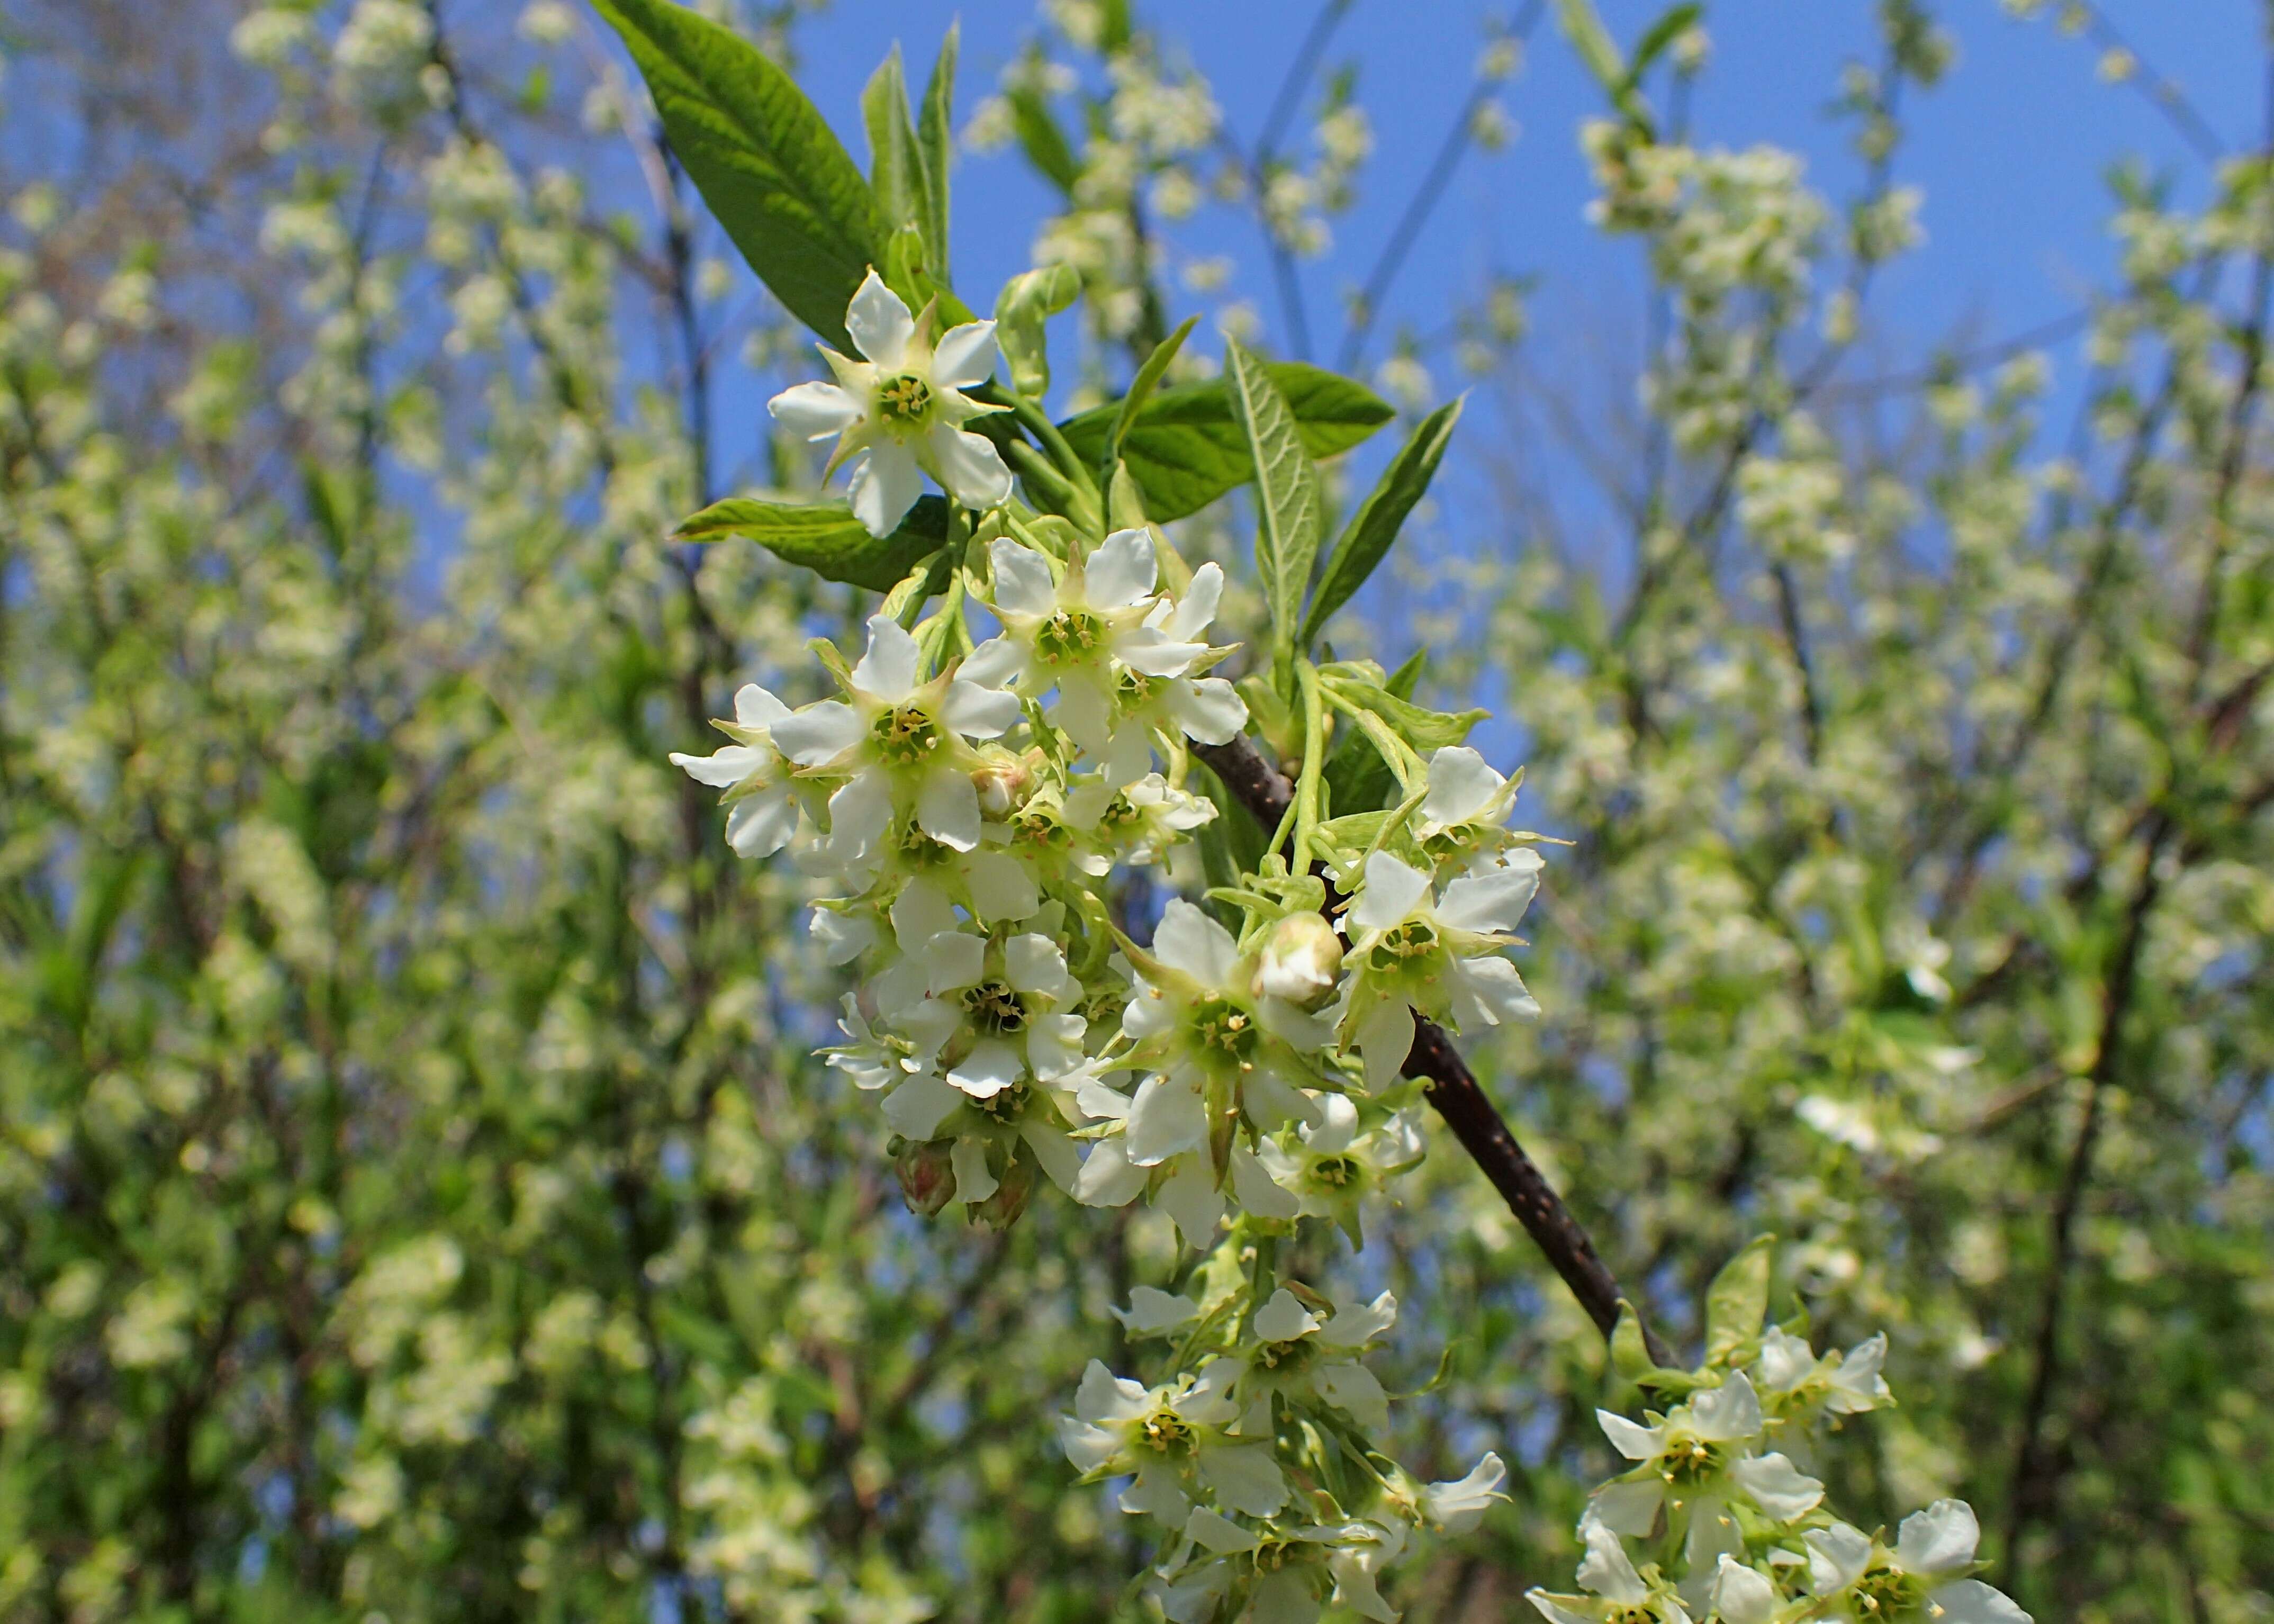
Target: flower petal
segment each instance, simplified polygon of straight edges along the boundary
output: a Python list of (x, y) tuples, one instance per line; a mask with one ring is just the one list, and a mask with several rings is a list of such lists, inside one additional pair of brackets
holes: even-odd
[(900, 442), (887, 440), (874, 446), (857, 463), (848, 483), (847, 492), (853, 512), (870, 535), (880, 538), (892, 535), (922, 492), (922, 471), (912, 451)]
[(1802, 1518), (1821, 1502), (1825, 1490), (1821, 1482), (1804, 1475), (1781, 1453), (1739, 1461), (1731, 1470), (1731, 1477), (1774, 1521), (1789, 1522)]
[(1972, 1564), (1979, 1538), (1978, 1521), (1968, 1502), (1946, 1498), (1906, 1518), (1900, 1528), (1896, 1550), (1897, 1559), (1907, 1571), (1922, 1575), (1937, 1575), (1963, 1570)]
[(800, 766), (825, 766), (857, 743), (865, 733), (859, 716), (851, 706), (837, 701), (822, 701), (807, 706), (773, 724), (771, 733), (774, 748)]
[(1845, 1588), (1861, 1575), (1871, 1554), (1871, 1539), (1849, 1524), (1836, 1522), (1828, 1528), (1806, 1531), (1803, 1538), (1808, 1548), (1811, 1588), (1819, 1595), (1827, 1595)]
[(1352, 930), (1362, 933), (1386, 929), (1405, 920), (1426, 898), (1429, 890), (1428, 876), (1389, 853), (1376, 850), (1367, 860), (1362, 893), (1349, 913)]
[(673, 751), (667, 757), (673, 764), (681, 767), (693, 779), (714, 788), (731, 788), (765, 767), (772, 752), (756, 747), (730, 744), (706, 756)]
[(1763, 1431), (1763, 1420), (1758, 1397), (1748, 1377), (1741, 1371), (1731, 1372), (1720, 1386), (1695, 1395), (1688, 1404), (1693, 1426), (1700, 1436), (1717, 1442), (1749, 1439)]
[(1141, 1083), (1132, 1101), (1125, 1129), (1126, 1154), (1135, 1165), (1151, 1167), (1183, 1152), (1196, 1149), (1207, 1142), (1207, 1121), (1200, 1090), (1187, 1083), (1157, 1073)]
[(1188, 737), (1201, 743), (1217, 744), (1227, 742), (1245, 726), (1249, 712), (1231, 683), (1223, 678), (1205, 677), (1174, 681), (1166, 700), (1169, 711)]
[(999, 1186), (999, 1182), (989, 1169), (982, 1143), (971, 1138), (958, 1138), (951, 1149), (951, 1167), (957, 1180), (955, 1199), (968, 1204), (977, 1204), (993, 1194)]
[(1630, 1461), (1643, 1461), (1654, 1457), (1664, 1446), (1663, 1429), (1645, 1426), (1613, 1411), (1599, 1408), (1596, 1413), (1599, 1423), (1608, 1440), (1621, 1455)]
[(915, 815), (920, 827), (934, 838), (957, 851), (968, 852), (977, 847), (981, 833), (981, 816), (976, 790), (968, 775), (944, 763), (927, 774), (920, 789)]
[(1005, 853), (982, 850), (971, 853), (965, 860), (965, 873), (973, 910), (983, 925), (1026, 920), (1042, 906), (1035, 879), (1021, 862)]
[(1118, 1139), (1105, 1139), (1096, 1144), (1086, 1158), (1073, 1192), (1077, 1202), (1096, 1207), (1122, 1207), (1143, 1192), (1149, 1170), (1129, 1162), (1124, 1144)]
[(935, 347), (931, 375), (934, 387), (963, 389), (986, 382), (995, 370), (997, 357), (996, 323), (990, 320), (982, 320), (957, 326), (942, 335)]
[(997, 538), (990, 544), (990, 552), (994, 577), (994, 605), (1000, 611), (1020, 615), (1047, 616), (1057, 609), (1057, 588), (1047, 560), (1039, 553), (1007, 538)]
[(917, 683), (922, 652), (915, 638), (891, 616), (878, 612), (867, 620), (868, 641), (862, 658), (848, 673), (852, 688), (884, 704), (899, 704), (908, 697)]
[(730, 810), (725, 836), (731, 849), (746, 859), (761, 859), (779, 851), (797, 831), (798, 806), (787, 785), (751, 795), (735, 803)]
[(847, 315), (847, 330), (863, 357), (885, 370), (902, 367), (915, 329), (914, 320), (906, 304), (888, 288), (874, 268), (870, 268), (851, 300)]
[(1269, 1444), (1261, 1442), (1204, 1449), (1199, 1462), (1201, 1477), (1214, 1490), (1218, 1500), (1231, 1509), (1254, 1516), (1267, 1517), (1277, 1512), (1286, 1500), (1288, 1490)]
[(1184, 1245), (1197, 1250), (1206, 1247), (1213, 1237), (1224, 1212), (1224, 1201), (1201, 1157), (1191, 1154), (1183, 1159), (1153, 1197), (1153, 1205), (1168, 1214), (1178, 1229)]
[(1617, 1533), (1599, 1520), (1589, 1517), (1581, 1526), (1588, 1553), (1577, 1569), (1576, 1579), (1584, 1588), (1621, 1607), (1632, 1607), (1647, 1600), (1650, 1594), (1626, 1553)]
[(931, 1139), (946, 1116), (963, 1103), (966, 1096), (937, 1077), (922, 1075), (909, 1078), (884, 1100), (883, 1113), (889, 1126), (896, 1132), (916, 1141)]
[(1939, 1624), (2032, 1624), (2031, 1617), (1996, 1588), (1971, 1579), (1954, 1582), (1935, 1590), (1928, 1600)]
[(1239, 959), (1237, 942), (1224, 927), (1188, 899), (1173, 898), (1166, 906), (1154, 937), (1152, 951), (1167, 967), (1180, 972), (1211, 990), (1223, 989), (1231, 980)]
[(1276, 1182), (1253, 1152), (1236, 1143), (1230, 1153), (1230, 1170), (1234, 1194), (1244, 1209), (1259, 1218), (1291, 1220), (1300, 1214), (1301, 1206), (1298, 1198)]
[(963, 507), (982, 509), (995, 507), (1008, 499), (1012, 487), (1011, 474), (993, 443), (982, 436), (942, 422), (936, 424), (925, 432), (924, 442), (943, 485)]
[(978, 740), (996, 738), (1016, 724), (1021, 714), (1019, 698), (997, 688), (984, 686), (961, 673), (947, 687), (939, 709), (942, 723), (968, 738)]
[(1508, 781), (1489, 765), (1479, 752), (1464, 745), (1442, 748), (1433, 754), (1427, 764), (1427, 787), (1420, 810), (1422, 820), (1440, 827), (1465, 823), (1487, 809)]
[(1536, 868), (1502, 867), (1450, 882), (1436, 911), (1440, 921), (1451, 929), (1484, 933), (1512, 932), (1535, 894), (1540, 882)]
[(864, 415), (863, 404), (849, 393), (833, 384), (814, 381), (799, 384), (775, 395), (768, 402), (768, 410), (787, 432), (812, 441), (840, 434), (859, 423)]
[(1156, 560), (1148, 533), (1141, 528), (1114, 531), (1104, 539), (1084, 563), (1088, 599), (1096, 608), (1111, 609), (1132, 606), (1153, 591), (1156, 578)]
[(1172, 640), (1197, 642), (1216, 616), (1224, 583), (1224, 575), (1220, 565), (1210, 560), (1194, 572), (1183, 597), (1177, 601), (1173, 613), (1163, 628)]

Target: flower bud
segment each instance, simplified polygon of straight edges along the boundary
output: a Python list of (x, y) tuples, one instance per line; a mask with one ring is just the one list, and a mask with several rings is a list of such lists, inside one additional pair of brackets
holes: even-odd
[(995, 1192), (983, 1201), (968, 1205), (968, 1218), (972, 1222), (1000, 1230), (1007, 1229), (1022, 1214), (1035, 1187), (1036, 1163), (1031, 1152), (1021, 1143)]
[(931, 1219), (955, 1197), (956, 1181), (951, 1159), (954, 1140), (944, 1139), (926, 1142), (905, 1141), (895, 1157), (894, 1169), (908, 1208), (920, 1216)]
[(1319, 914), (1297, 914), (1280, 920), (1268, 933), (1253, 982), (1253, 990), (1259, 996), (1276, 997), (1307, 1010), (1316, 1010), (1332, 996), (1341, 971), (1344, 946), (1333, 927)]
[(997, 818), (1004, 817), (1023, 801), (1034, 778), (1032, 770), (1026, 759), (998, 746), (988, 749), (981, 765), (971, 773), (983, 815)]

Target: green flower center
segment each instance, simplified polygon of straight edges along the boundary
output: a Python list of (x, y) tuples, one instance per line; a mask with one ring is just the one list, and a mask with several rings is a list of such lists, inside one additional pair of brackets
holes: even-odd
[(1390, 973), (1402, 967), (1409, 961), (1432, 952), (1437, 947), (1438, 936), (1434, 928), (1425, 921), (1410, 920), (1389, 929), (1370, 948), (1369, 959), (1374, 969)]
[(1100, 817), (1101, 827), (1115, 830), (1125, 829), (1141, 823), (1143, 813), (1130, 801), (1126, 793), (1117, 793)]
[(982, 1031), (1000, 1034), (1016, 1034), (1026, 1028), (1029, 1016), (1018, 993), (1005, 982), (990, 980), (966, 989), (960, 1000), (974, 1026)]
[(1694, 1487), (1716, 1478), (1726, 1470), (1727, 1459), (1721, 1447), (1704, 1440), (1693, 1438), (1675, 1442), (1660, 1458), (1658, 1464), (1664, 1481), (1678, 1487)]
[(1197, 1447), (1197, 1434), (1195, 1429), (1172, 1410), (1163, 1408), (1147, 1417), (1139, 1428), (1140, 1440), (1148, 1447), (1162, 1455), (1189, 1455)]
[(1081, 609), (1061, 609), (1044, 620), (1035, 632), (1035, 644), (1037, 654), (1046, 664), (1065, 665), (1085, 662), (1104, 643), (1105, 628), (1098, 617)]
[(1314, 1345), (1309, 1339), (1300, 1337), (1282, 1342), (1262, 1343), (1257, 1348), (1255, 1363), (1263, 1369), (1284, 1374), (1296, 1373), (1309, 1363)]
[(1254, 1016), (1229, 1001), (1218, 999), (1201, 1004), (1192, 1012), (1195, 1041), (1204, 1053), (1223, 1055), (1244, 1061), (1254, 1049), (1258, 1034)]
[(1898, 1619), (1912, 1616), (1924, 1610), (1924, 1587), (1916, 1576), (1890, 1566), (1880, 1566), (1869, 1570), (1856, 1582), (1853, 1592), (1857, 1617), (1864, 1619)]
[(970, 1101), (972, 1106), (998, 1123), (1008, 1125), (1020, 1120), (1031, 1096), (1028, 1085), (1022, 1081), (1004, 1089), (987, 1099)]
[(1309, 1177), (1314, 1184), (1326, 1189), (1340, 1191), (1355, 1184), (1362, 1176), (1363, 1168), (1356, 1158), (1346, 1154), (1321, 1156), (1310, 1164)]
[(1608, 1606), (1603, 1614), (1604, 1624), (1661, 1624), (1660, 1615), (1655, 1606), (1646, 1604), (1615, 1604)]
[(1030, 808), (1016, 815), (1011, 821), (1011, 830), (1015, 841), (1040, 849), (1056, 852), (1067, 849), (1072, 844), (1072, 831), (1047, 810)]
[(1159, 691), (1167, 680), (1154, 678), (1125, 667), (1118, 676), (1116, 686), (1117, 694), (1125, 707), (1133, 709), (1151, 700)]
[(890, 763), (909, 766), (923, 760), (940, 745), (941, 733), (929, 714), (917, 704), (902, 704), (878, 716), (871, 729), (877, 754)]
[(927, 380), (911, 374), (901, 374), (881, 380), (877, 387), (877, 401), (879, 415), (886, 423), (919, 427), (930, 411), (934, 400), (934, 394)]
[(903, 827), (897, 843), (900, 853), (907, 868), (920, 870), (944, 867), (957, 855), (953, 849), (930, 837), (912, 822)]
[(1269, 1540), (1260, 1545), (1253, 1553), (1252, 1559), (1256, 1571), (1261, 1574), (1275, 1573), (1286, 1567), (1301, 1554), (1301, 1547), (1297, 1542), (1284, 1540)]

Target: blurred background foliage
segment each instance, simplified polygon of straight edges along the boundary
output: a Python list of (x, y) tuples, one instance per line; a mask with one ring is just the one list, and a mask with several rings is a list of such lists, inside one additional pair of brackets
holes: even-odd
[[(1132, 1283), (1168, 1278), (1174, 1238), (1154, 1219), (1042, 1200), (1007, 1236), (929, 1228), (903, 1211), (872, 1120), (816, 1060), (838, 988), (807, 948), (795, 873), (731, 861), (709, 795), (669, 767), (742, 680), (801, 672), (803, 638), (852, 624), (853, 598), (735, 543), (697, 551), (659, 539), (682, 513), (730, 491), (812, 484), (802, 447), (726, 445), (714, 414), (811, 359), (694, 203), (624, 63), (580, 11), (548, 1), (11, 0), (0, 193), (0, 1620), (1043, 1620), (1144, 1616), (1124, 1590), (1140, 1551), (1099, 1490), (1073, 1490), (1052, 1423)], [(1818, 198), (1790, 158), (1686, 127), (1705, 36), (1676, 33), (1641, 87), (1649, 116), (1591, 135), (1603, 229), (1634, 238), (1653, 291), (1638, 365), (1561, 378), (1526, 365), (1523, 282), (1487, 277), (1434, 338), (1376, 342), (1374, 307), (1437, 198), (1426, 181), (1347, 312), (1345, 345), (1401, 401), (1460, 375), (1493, 410), (1456, 452), (1480, 497), (1437, 512), (1428, 567), (1370, 590), (1379, 654), (1431, 647), (1430, 689), (1495, 707), (1536, 824), (1561, 835), (1525, 968), (1547, 1017), (1472, 1058), (1659, 1325), (1694, 1334), (1698, 1289), (1752, 1233), (1779, 1233), (1781, 1290), (1834, 1343), (1887, 1327), (1901, 1408), (1826, 1462), (1846, 1504), (1891, 1515), (1949, 1491), (1981, 1507), (1997, 1577), (2043, 1620), (2236, 1621), (2274, 1617), (2274, 1218), (2268, 1084), (2274, 1056), (2274, 556), (2261, 395), (2274, 258), (2274, 148), (2213, 151), (2201, 207), (2129, 170), (2111, 200), (2121, 271), (2092, 296), (2072, 422), (2050, 418), (2044, 361), (2019, 345), (1940, 352), (1859, 383), (1874, 277), (1915, 236), (1901, 138), (1949, 47), (1927, 6), (1862, 4), (1881, 44), (1826, 92), (1862, 162), (1855, 196)], [(1084, 329), (1060, 334), (1059, 397), (1119, 379), (1186, 307), (1267, 343), (1313, 347), (1300, 302), (1243, 304), (1176, 233), (1201, 207), (1251, 216), (1276, 286), (1324, 251), (1372, 146), (1365, 103), (1322, 52), (1344, 5), (1289, 8), (1284, 104), (1246, 148), (1178, 51), (1178, 13), (1053, 0), (998, 85), (966, 71), (967, 138), (1020, 154), (1053, 199), (1035, 240), (1085, 278)], [(1590, 1413), (1615, 1392), (1596, 1335), (1452, 1146), (1348, 1267), (1405, 1304), (1388, 1386), (1420, 1388), (1449, 1345), (1453, 1379), (1411, 1406), (1401, 1455), (1426, 1474), (1501, 1449), (1514, 1502), (1400, 1575), (1412, 1618), (1502, 1620), (1567, 1568), (1584, 1486), (1610, 1466)], [(1448, 159), (1504, 140), (1522, 52), (1564, 49), (1533, 4), (1478, 41)], [(2191, 110), (2088, 5), (2028, 4), (2176, 121)], [(795, 64), (801, 8), (745, 4), (734, 16)], [(1240, 556), (1193, 520), (1186, 553)]]

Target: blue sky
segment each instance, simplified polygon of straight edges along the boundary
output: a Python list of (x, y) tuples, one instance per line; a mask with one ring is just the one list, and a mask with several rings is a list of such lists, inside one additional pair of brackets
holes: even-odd
[[(1927, 245), (1887, 275), (1875, 307), (1892, 352), (1916, 351), (1962, 327), (1998, 338), (2074, 310), (2113, 266), (2105, 174), (2111, 162), (2133, 155), (2172, 177), (2183, 197), (2201, 196), (2209, 177), (2183, 139), (2137, 89), (2099, 81), (2096, 45), (2007, 17), (1993, 0), (1949, 0), (1940, 10), (1960, 48), (1956, 68), (1933, 94), (1914, 101), (1902, 177), (1924, 189)], [(1522, 137), (1497, 158), (1470, 157), (1390, 298), (1385, 326), (1403, 317), (1427, 329), (1494, 268), (1538, 274), (1538, 325), (1633, 323), (1639, 311), (1635, 247), (1593, 233), (1580, 218), (1589, 191), (1573, 134), (1600, 98), (1550, 22), (1535, 31), (1526, 68), (1503, 98)], [(1344, 290), (1358, 282), (1441, 139), (1489, 18), (1521, 10), (1450, 0), (1354, 0), (1326, 60), (1355, 62), (1378, 143), (1359, 207), (1337, 224), (1336, 253), (1305, 271), (1314, 326), (1327, 326)], [(1715, 57), (1694, 109), (1699, 139), (1729, 146), (1771, 140), (1804, 154), (1812, 180), (1837, 198), (1853, 190), (1857, 163), (1824, 112), (1844, 61), (1877, 56), (1868, 0), (1725, 0), (1706, 11)], [(2102, 0), (2102, 12), (2153, 68), (2181, 86), (2209, 124), (2232, 144), (2251, 140), (2262, 120), (2258, 7), (2248, 0)], [(1250, 140), (1316, 7), (1312, 0), (1156, 0), (1140, 15), (1209, 76), (1233, 132)], [(857, 92), (887, 40), (900, 38), (920, 72), (952, 9), (934, 0), (842, 0), (801, 29), (802, 79), (841, 132), (858, 132)], [(1046, 192), (1008, 155), (968, 157), (958, 175), (957, 278), (973, 301), (1020, 267)], [(1031, 8), (1014, 0), (963, 6), (962, 107), (968, 109), (1033, 26)], [(1253, 233), (1224, 225), (1201, 229), (1240, 259), (1240, 283), (1276, 327), (1277, 319)], [(1659, 10), (1655, 0), (1601, 0), (1613, 32), (1631, 40)]]

